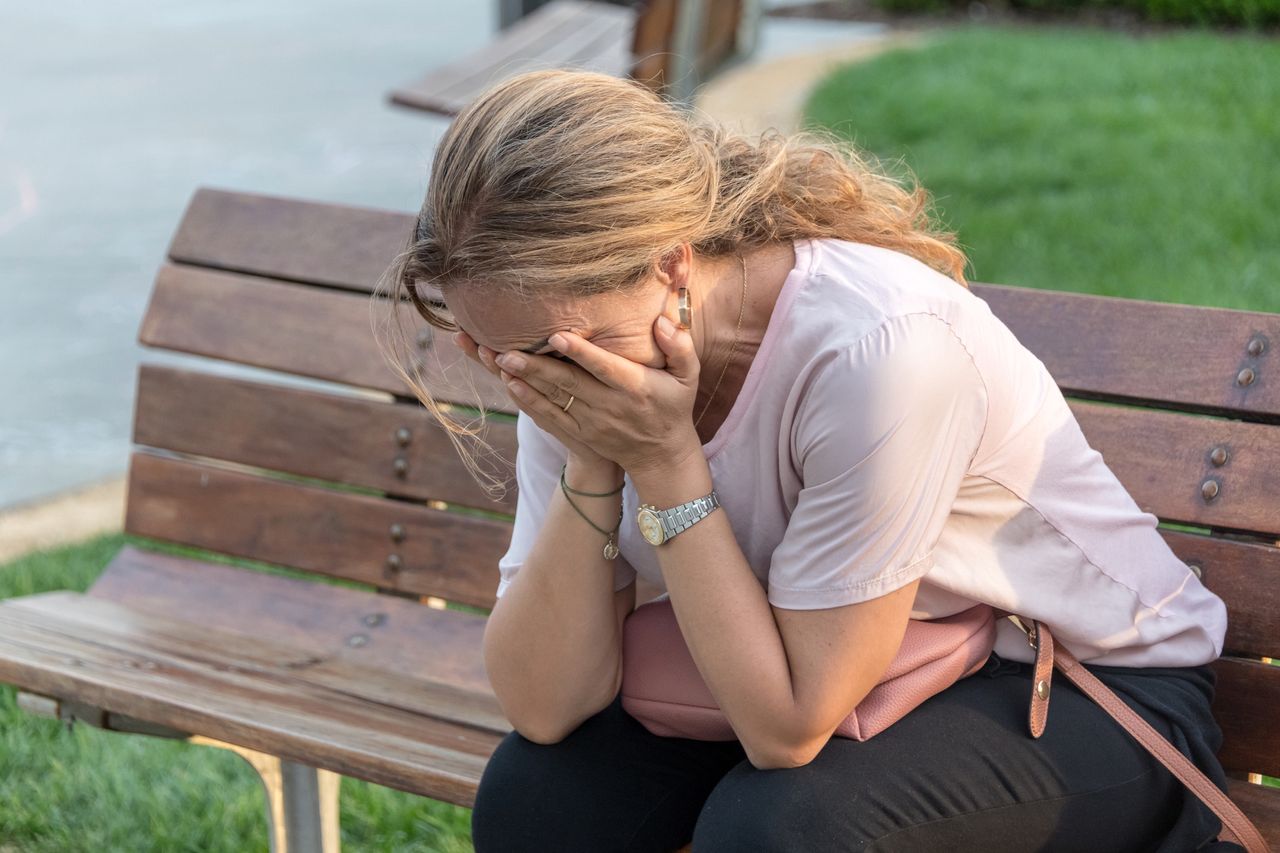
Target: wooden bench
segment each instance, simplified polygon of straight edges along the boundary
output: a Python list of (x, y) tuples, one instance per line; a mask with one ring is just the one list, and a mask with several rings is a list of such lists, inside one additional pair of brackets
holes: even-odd
[[(158, 273), (139, 339), (150, 347), (265, 368), (264, 377), (240, 378), (201, 368), (144, 363), (139, 370), (125, 531), (133, 537), (86, 594), (58, 591), (0, 601), (0, 681), (16, 684), (27, 709), (114, 730), (181, 738), (238, 750), (264, 775), (276, 851), (337, 849), (337, 773), (469, 807), (486, 759), (509, 727), (488, 686), (480, 651), (486, 611), (492, 605), (515, 497), (491, 502), (468, 476), (443, 432), (380, 357), (370, 326), (370, 289), (413, 226), (412, 214), (203, 189), (196, 191)], [(1280, 316), (990, 285), (972, 287), (1042, 359), (1064, 389), (1088, 437), (1143, 508), (1185, 528), (1163, 530), (1169, 543), (1226, 601), (1231, 616), (1214, 711), (1227, 735), (1220, 757), (1235, 777), (1231, 794), (1280, 847), (1280, 792), (1246, 782), (1250, 772), (1280, 776), (1280, 669), (1261, 660), (1280, 644)], [(492, 408), (512, 412), (496, 383), (424, 324), (416, 341), (439, 396), (467, 403), (472, 395), (456, 391), (467, 374)], [(218, 558), (158, 553), (151, 539), (217, 552)], [(497, 417), (492, 438), (511, 457), (514, 438), (510, 418)], [(229, 565), (226, 556), (259, 561), (257, 568)], [(659, 591), (645, 584), (637, 599), (646, 602)]]
[(631, 76), (679, 103), (689, 103), (697, 86), (717, 72), (746, 59), (754, 51), (760, 13), (758, 0), (639, 0), (632, 8), (594, 0), (553, 0), (499, 31), (483, 49), (433, 69), (419, 80), (394, 89), (387, 97), (392, 104), (444, 115), (455, 115), (490, 85), (515, 74), (541, 68), (572, 67), (598, 71), (619, 77)]

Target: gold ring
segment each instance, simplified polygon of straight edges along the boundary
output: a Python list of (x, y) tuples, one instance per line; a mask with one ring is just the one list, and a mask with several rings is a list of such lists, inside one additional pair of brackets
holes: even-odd
[(575, 396), (571, 394), (568, 401), (562, 408), (562, 409), (566, 414), (570, 407), (573, 403), (575, 399)]

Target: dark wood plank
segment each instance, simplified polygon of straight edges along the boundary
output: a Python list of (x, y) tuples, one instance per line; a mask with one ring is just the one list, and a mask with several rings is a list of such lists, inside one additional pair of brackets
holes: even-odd
[[(215, 658), (220, 641), (235, 645), (232, 636), (209, 636), (202, 651), (184, 654), (146, 640), (153, 617), (124, 609), (114, 629), (75, 620), (77, 593), (44, 594), (60, 598), (62, 607), (27, 608), (21, 598), (0, 601), (0, 680), (43, 695), (79, 701), (120, 714), (230, 742), (380, 784), (462, 805), (472, 805), (478, 777), (501, 735), (483, 729), (452, 723), (309, 683), (283, 666), (261, 670), (246, 665), (238, 653)], [(283, 665), (294, 651), (263, 640), (261, 655), (276, 655)]]
[(168, 367), (140, 365), (132, 441), (139, 444), (383, 491), (391, 495), (419, 500), (432, 499), (501, 512), (514, 513), (516, 491), (512, 465), (516, 450), (514, 423), (490, 419), (487, 439), (509, 464), (491, 460), (487, 465), (498, 475), (511, 478), (507, 494), (502, 499), (492, 499), (467, 470), (443, 428), (419, 402), (390, 402), (273, 385)]
[(484, 616), (448, 609), (438, 609), (406, 598), (294, 578), (125, 546), (96, 580), (87, 595), (126, 605), (132, 609), (170, 618), (179, 615), (190, 624), (206, 624), (219, 631), (252, 637), (263, 635), (327, 660), (336, 659), (407, 674), (425, 669), (433, 682), (455, 686), (460, 691), (481, 694), (491, 692), (480, 653)]
[[(1071, 400), (1070, 406), (1090, 445), (1101, 453), (1106, 463), (1144, 509), (1167, 521), (1250, 531), (1280, 537), (1280, 479), (1274, 475), (1280, 468), (1280, 427), (1225, 419)], [(1204, 488), (1212, 480), (1212, 498), (1207, 498)]]
[(1224, 744), (1218, 755), (1225, 769), (1232, 771), (1260, 773), (1271, 776), (1280, 776), (1280, 727), (1276, 723), (1280, 707), (1280, 666), (1249, 660), (1224, 657), (1214, 663), (1217, 680), (1213, 711), (1223, 730)]
[(1280, 550), (1272, 546), (1162, 529), (1162, 536), (1178, 556), (1200, 569), (1204, 583), (1225, 601), (1229, 617), (1224, 649), (1226, 653), (1247, 657), (1280, 657)]
[[(166, 264), (160, 268), (138, 339), (144, 345), (198, 355), (381, 391), (407, 398), (413, 397), (412, 389), (387, 365), (370, 325), (370, 297), (298, 284)], [(472, 407), (480, 403), (495, 411), (516, 412), (499, 380), (463, 355), (449, 337), (433, 331), (421, 341), (420, 370), (436, 399)], [(406, 332), (412, 336), (429, 328), (425, 321)]]
[[(526, 71), (562, 67), (577, 67), (621, 77), (629, 70), (630, 61), (629, 44), (635, 21), (634, 10), (611, 4), (559, 0), (537, 10), (507, 30), (483, 51), (484, 57), (474, 55), (463, 58), (438, 74), (419, 81), (411, 90), (412, 105), (447, 115), (459, 113), (486, 89), (500, 81)], [(527, 21), (531, 26), (542, 26), (531, 20), (547, 8), (561, 3), (573, 7), (568, 17), (559, 19), (554, 27), (542, 27), (543, 36), (534, 47), (510, 45), (504, 36)], [(403, 105), (407, 93), (393, 93), (392, 101)]]
[(1280, 848), (1280, 789), (1249, 783), (1232, 777), (1228, 782), (1228, 792), (1230, 797), (1245, 813), (1255, 825), (1272, 848)]
[[(199, 602), (187, 599), (181, 617), (144, 612), (130, 605), (93, 596), (56, 592), (14, 599), (15, 605), (31, 612), (72, 622), (83, 629), (83, 636), (112, 636), (114, 646), (144, 654), (157, 647), (167, 654), (198, 665), (233, 666), (237, 671), (258, 673), (307, 691), (316, 685), (358, 699), (374, 701), (383, 705), (504, 734), (512, 730), (486, 681), (475, 691), (441, 677), (429, 631), (424, 633), (427, 640), (402, 670), (381, 657), (377, 639), (359, 647), (360, 656), (337, 654), (285, 644), (274, 629), (274, 621), (269, 614), (251, 635), (223, 630), (215, 615), (202, 614)], [(466, 658), (478, 663), (481, 653), (479, 644), (465, 650), (454, 648)], [(483, 617), (456, 614), (482, 623)], [(422, 611), (442, 612), (420, 605)]]
[(372, 293), (375, 283), (412, 236), (416, 221), (415, 214), (365, 207), (305, 201), (263, 194), (226, 191), (201, 187), (194, 192), (166, 254), (178, 263), (321, 285), (361, 293)]
[(397, 88), (388, 98), (394, 104), (450, 114), (458, 110), (437, 103), (434, 93), (471, 77), (480, 69), (492, 68), (512, 57), (537, 55), (549, 45), (561, 40), (575, 29), (575, 19), (580, 19), (589, 8), (598, 5), (580, 0), (554, 0), (537, 8), (497, 33), (483, 45), (470, 53), (430, 69), (424, 77)]
[[(421, 595), (432, 595), (477, 607), (492, 608), (498, 581), (497, 562), (510, 542), (510, 523), (428, 508), (423, 505), (234, 471), (203, 463), (166, 458), (136, 451), (130, 458), (125, 532)], [(402, 541), (394, 540), (393, 525), (401, 525)]]
[[(1280, 368), (1275, 351), (1280, 345), (1280, 314), (1243, 311), (977, 283), (970, 287), (1045, 365), (1066, 394), (1163, 402), (1171, 407), (1214, 414), (1240, 413), (1259, 420), (1280, 421)], [(1246, 369), (1253, 371), (1253, 381), (1247, 385), (1238, 384), (1237, 377)], [(1248, 348), (1255, 339), (1262, 350), (1255, 356)]]

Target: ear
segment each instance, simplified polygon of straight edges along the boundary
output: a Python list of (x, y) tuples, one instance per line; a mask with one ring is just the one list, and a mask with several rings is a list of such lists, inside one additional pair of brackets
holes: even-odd
[(682, 287), (687, 287), (692, 269), (693, 253), (691, 244), (686, 242), (667, 254), (659, 261), (654, 277), (673, 293)]

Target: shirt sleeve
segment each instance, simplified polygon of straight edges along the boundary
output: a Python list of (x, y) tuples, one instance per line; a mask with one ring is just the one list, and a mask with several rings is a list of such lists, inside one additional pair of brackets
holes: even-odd
[(890, 318), (855, 343), (836, 352), (809, 380), (792, 425), (792, 452), (803, 482), (782, 540), (772, 555), (768, 578), (769, 603), (789, 609), (827, 609), (883, 596), (925, 575), (933, 565), (934, 548), (984, 433), (989, 402), (985, 383), (969, 353), (946, 320), (932, 313), (919, 313)]
[[(561, 470), (567, 459), (567, 449), (559, 440), (539, 427), (522, 411), (517, 416), (517, 448), (515, 464), (516, 480), (518, 490), (512, 536), (508, 549), (499, 562), (500, 578), (495, 597), (500, 599), (527, 557), (545, 520), (549, 503), (559, 485)], [(623, 589), (636, 578), (636, 571), (620, 556), (614, 560), (615, 590)], [(604, 544), (604, 537), (594, 531), (587, 531), (593, 536), (599, 536), (602, 549)]]

